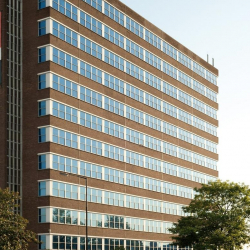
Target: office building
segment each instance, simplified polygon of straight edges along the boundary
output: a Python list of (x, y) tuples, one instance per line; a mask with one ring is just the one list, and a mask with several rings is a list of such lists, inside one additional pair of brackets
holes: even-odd
[[(39, 249), (85, 249), (85, 208), (86, 192), (84, 175), (88, 181), (88, 250), (105, 250), (123, 247), (127, 250), (170, 250), (171, 236), (168, 229), (183, 214), (181, 207), (187, 205), (194, 196), (193, 188), (218, 177), (217, 130), (218, 124), (217, 115), (218, 105), (217, 100), (218, 88), (217, 84), (218, 70), (118, 0), (2, 0), (0, 4), (1, 26), (0, 139), (0, 186), (20, 192), (22, 198), (19, 212), (29, 220), (29, 229), (35, 231), (42, 242)], [(31, 249), (38, 249), (32, 244)]]

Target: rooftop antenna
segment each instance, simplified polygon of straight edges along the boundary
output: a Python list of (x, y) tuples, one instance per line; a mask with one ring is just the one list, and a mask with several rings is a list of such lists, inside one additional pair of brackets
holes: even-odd
[(209, 63), (209, 55), (207, 53), (207, 63)]
[(212, 66), (214, 66), (214, 58), (212, 58)]

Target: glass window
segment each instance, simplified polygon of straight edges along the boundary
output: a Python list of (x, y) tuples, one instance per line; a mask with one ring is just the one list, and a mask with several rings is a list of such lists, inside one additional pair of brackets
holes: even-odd
[(44, 21), (40, 21), (38, 24), (38, 35), (41, 36), (46, 34), (46, 20), (42, 20)]
[(55, 222), (59, 222), (59, 209), (55, 208), (53, 208), (52, 221)]
[(39, 169), (46, 169), (46, 155), (39, 155), (38, 158), (39, 165)]
[(39, 182), (39, 196), (46, 196), (46, 182)]
[(46, 222), (46, 208), (39, 208), (39, 223), (42, 223)]
[(39, 0), (38, 3), (38, 9), (42, 9), (46, 7), (46, 0)]
[(39, 238), (39, 249), (47, 249), (46, 246), (46, 235), (39, 235), (38, 240)]
[(39, 48), (38, 53), (38, 62), (41, 63), (46, 61), (46, 47), (42, 48)]
[(39, 116), (43, 116), (46, 115), (46, 101), (42, 101), (38, 103), (38, 114)]
[(41, 128), (37, 131), (39, 132), (38, 135), (38, 141), (39, 143), (47, 141), (46, 140), (46, 128)]
[(39, 75), (38, 78), (38, 87), (39, 89), (43, 89), (46, 88), (46, 74), (41, 74), (43, 75)]

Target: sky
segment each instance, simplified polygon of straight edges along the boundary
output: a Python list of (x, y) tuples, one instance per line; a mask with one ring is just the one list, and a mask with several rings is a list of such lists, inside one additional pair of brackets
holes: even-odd
[(199, 56), (205, 60), (209, 53), (210, 62), (213, 57), (215, 61), (215, 67), (219, 69), (219, 76), (218, 80), (219, 92), (219, 110), (218, 114), (219, 120), (219, 127), (218, 131), (219, 139), (219, 178), (223, 180), (227, 180), (244, 183), (250, 186), (250, 0), (120, 0), (125, 4)]

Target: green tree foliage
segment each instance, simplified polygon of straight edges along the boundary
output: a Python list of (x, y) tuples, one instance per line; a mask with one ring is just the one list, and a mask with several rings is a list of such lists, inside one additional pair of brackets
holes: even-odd
[(219, 180), (208, 184), (202, 184), (202, 188), (195, 188), (196, 193), (195, 197), (187, 207), (183, 207), (183, 211), (188, 214), (188, 216), (180, 218), (176, 224), (175, 222), (170, 230), (174, 235), (172, 238), (175, 242), (172, 244), (182, 247), (188, 246), (192, 247), (196, 250), (203, 250), (207, 249), (214, 250), (222, 249), (227, 250), (238, 249), (242, 249), (243, 245), (250, 243), (249, 216), (250, 218), (250, 190), (248, 186), (227, 181), (225, 183)]
[(116, 245), (115, 250), (124, 250), (126, 249), (122, 246), (117, 246)]
[(17, 203), (21, 199), (17, 193), (11, 192), (7, 189), (0, 189), (0, 250), (24, 250), (28, 249), (28, 244), (31, 242), (38, 243), (35, 233), (27, 230), (26, 229), (28, 221), (18, 214), (14, 212), (18, 207)]

